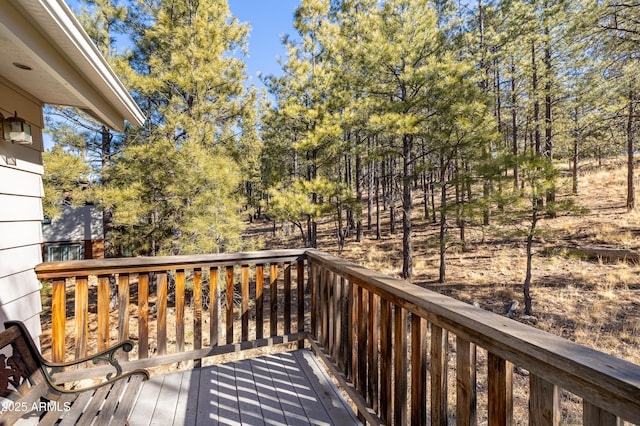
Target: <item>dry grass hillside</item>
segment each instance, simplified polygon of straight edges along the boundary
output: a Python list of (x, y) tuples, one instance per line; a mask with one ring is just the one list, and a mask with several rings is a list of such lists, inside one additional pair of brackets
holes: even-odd
[[(452, 249), (448, 254), (447, 285), (438, 285), (437, 227), (422, 219), (420, 208), (414, 209), (414, 274), (413, 283), (451, 296), (499, 314), (505, 314), (512, 301), (520, 301), (513, 318), (544, 330), (640, 364), (640, 265), (626, 262), (608, 262), (596, 259), (590, 260), (571, 254), (569, 249), (577, 247), (604, 247), (640, 250), (640, 211), (626, 213), (626, 170), (622, 161), (611, 161), (601, 166), (583, 163), (579, 183), (579, 194), (574, 201), (588, 211), (583, 215), (545, 219), (540, 226), (550, 231), (536, 242), (532, 288), (534, 317), (523, 316), (522, 284), (525, 268), (525, 240), (505, 236), (505, 230), (495, 227), (474, 228), (467, 231), (468, 250), (463, 253)], [(388, 235), (388, 218), (384, 218), (382, 239), (376, 241), (374, 231), (366, 231), (364, 243), (349, 241), (340, 256), (392, 276), (400, 276), (402, 234)], [(249, 229), (247, 237), (264, 239), (265, 248), (298, 247), (301, 243), (297, 234), (279, 227), (274, 235), (271, 223), (255, 222)], [(320, 226), (318, 248), (334, 254), (339, 254), (333, 223), (328, 220)]]

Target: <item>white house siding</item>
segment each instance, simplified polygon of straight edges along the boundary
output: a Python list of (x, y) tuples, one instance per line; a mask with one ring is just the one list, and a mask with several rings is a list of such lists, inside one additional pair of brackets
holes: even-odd
[(41, 231), (43, 186), (42, 181), (43, 168), (42, 163), (42, 103), (25, 92), (0, 78), (0, 111), (5, 117), (12, 116), (17, 110), (18, 116), (26, 120), (32, 127), (33, 145), (27, 146), (9, 143), (0, 138), (0, 330), (5, 320), (19, 320), (25, 322), (36, 341), (41, 333), (39, 315), (42, 309), (40, 299), (40, 285), (33, 268), (42, 261), (41, 249), (42, 235)]

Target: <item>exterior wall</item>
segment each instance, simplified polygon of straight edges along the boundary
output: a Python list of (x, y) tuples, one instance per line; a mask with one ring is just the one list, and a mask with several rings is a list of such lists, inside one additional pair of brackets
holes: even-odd
[(59, 244), (82, 244), (84, 248), (84, 259), (104, 258), (104, 246), (103, 217), (101, 209), (95, 206), (88, 205), (75, 207), (67, 206), (63, 207), (62, 211), (60, 216), (52, 219), (50, 224), (46, 224), (42, 226), (44, 243), (43, 250), (43, 257), (44, 261), (52, 261), (47, 255), (49, 246)]
[(37, 342), (41, 332), (39, 315), (42, 309), (40, 299), (40, 284), (35, 275), (34, 268), (41, 260), (42, 230), (41, 232), (43, 186), (41, 177), (43, 173), (42, 158), (42, 104), (36, 99), (0, 78), (0, 111), (5, 117), (12, 116), (15, 111), (32, 126), (33, 145), (25, 146), (5, 141), (0, 137), (0, 329), (4, 329), (3, 324), (5, 320), (19, 320), (24, 322)]

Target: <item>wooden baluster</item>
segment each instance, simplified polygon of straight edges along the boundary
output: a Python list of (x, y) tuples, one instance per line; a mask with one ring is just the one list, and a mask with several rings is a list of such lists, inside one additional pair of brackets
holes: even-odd
[(431, 332), (431, 352), (430, 356), (431, 360), (430, 370), (431, 376), (431, 421), (432, 425), (447, 425), (448, 405), (447, 361), (448, 343), (448, 335), (447, 331), (432, 323)]
[(385, 299), (381, 299), (380, 308), (380, 402), (380, 418), (385, 424), (390, 425), (392, 418), (392, 410), (390, 406), (387, 402), (392, 400), (392, 386), (393, 382), (392, 377), (392, 329), (391, 325), (392, 317), (391, 305), (389, 301)]
[(529, 375), (530, 386), (529, 409), (529, 424), (533, 425), (548, 426), (559, 426), (561, 423), (561, 396), (560, 389), (553, 384), (533, 374)]
[(291, 265), (288, 261), (284, 265), (284, 334), (286, 335), (291, 333), (291, 301), (292, 297), (291, 286)]
[(233, 266), (226, 266), (226, 320), (225, 324), (226, 328), (226, 343), (229, 344), (233, 343), (234, 339), (234, 286), (234, 270)]
[(427, 366), (426, 345), (426, 321), (417, 315), (411, 314), (411, 425), (416, 426), (421, 426), (426, 424), (426, 388), (427, 384), (426, 377)]
[(623, 426), (624, 422), (611, 413), (585, 400), (583, 402), (583, 426)]
[(185, 315), (185, 274), (184, 270), (176, 270), (175, 289), (175, 304), (176, 326), (176, 351), (180, 353), (184, 352), (185, 342), (184, 343), (185, 331), (185, 325), (184, 321)]
[[(298, 260), (296, 265), (297, 277), (297, 332), (305, 332), (305, 295), (304, 272), (304, 260)], [(304, 339), (299, 340), (297, 345), (298, 349), (304, 349)]]
[(209, 284), (209, 295), (210, 317), (210, 345), (213, 347), (219, 345), (220, 315), (220, 308), (219, 299), (220, 299), (218, 282), (219, 272), (217, 267), (211, 267), (209, 274), (210, 279)]
[(367, 349), (368, 344), (367, 339), (367, 318), (366, 314), (367, 302), (366, 297), (368, 292), (365, 292), (362, 287), (358, 286), (357, 291), (357, 301), (358, 317), (357, 321), (358, 327), (358, 338), (357, 342), (358, 356), (358, 386), (357, 388), (361, 395), (365, 398), (367, 397)]
[(336, 332), (335, 333), (335, 342), (334, 361), (340, 370), (344, 370), (344, 355), (343, 326), (343, 315), (345, 299), (343, 291), (344, 287), (342, 277), (337, 277), (335, 285), (335, 293), (336, 307), (334, 319)]
[(310, 271), (311, 300), (311, 315), (310, 313), (311, 332), (312, 338), (316, 340), (318, 339), (318, 300), (317, 302), (318, 294), (318, 268), (315, 263), (311, 263), (310, 266), (311, 270)]
[(359, 343), (358, 336), (358, 287), (356, 284), (350, 283), (350, 299), (349, 301), (351, 309), (350, 316), (351, 319), (350, 324), (351, 362), (351, 378), (355, 388), (358, 389), (359, 384), (358, 383), (359, 376), (358, 375), (358, 365), (359, 361), (358, 356), (358, 347)]
[(343, 364), (343, 372), (345, 377), (349, 378), (351, 374), (352, 356), (352, 346), (353, 344), (351, 336), (352, 324), (351, 312), (353, 299), (352, 284), (343, 277), (340, 277), (341, 283), (343, 289), (342, 294), (344, 301), (342, 307), (342, 311), (340, 314), (342, 317), (342, 336), (343, 348), (342, 352)]
[(98, 317), (97, 344), (98, 351), (105, 350), (109, 344), (110, 322), (110, 299), (109, 276), (98, 276), (97, 313)]
[(75, 359), (79, 359), (87, 357), (88, 353), (88, 277), (76, 277), (75, 298)]
[(148, 301), (149, 291), (149, 275), (146, 273), (141, 273), (138, 277), (138, 336), (139, 340), (138, 345), (138, 359), (143, 359), (148, 358), (149, 338), (149, 305)]
[[(202, 275), (202, 271), (199, 267), (193, 270), (193, 316), (194, 350), (201, 349), (202, 347)], [(194, 359), (194, 367), (198, 369), (201, 365), (201, 359)]]
[(367, 322), (368, 330), (367, 360), (368, 366), (368, 373), (367, 390), (368, 400), (374, 411), (378, 411), (378, 394), (379, 396), (378, 385), (379, 366), (378, 357), (378, 313), (379, 297), (373, 293), (369, 293), (368, 300), (368, 318)]
[(335, 340), (336, 336), (335, 329), (335, 309), (336, 305), (335, 300), (335, 280), (336, 276), (333, 272), (327, 271), (327, 283), (326, 287), (327, 297), (327, 302), (322, 306), (326, 306), (328, 311), (327, 317), (328, 333), (328, 344), (326, 347), (326, 352), (335, 359), (335, 353), (336, 349)]
[(57, 279), (53, 282), (52, 289), (52, 340), (53, 362), (65, 362), (66, 334), (66, 283), (64, 279)]
[(320, 301), (319, 306), (321, 317), (321, 342), (324, 349), (327, 354), (328, 352), (329, 337), (328, 308), (328, 277), (329, 271), (323, 268), (321, 271), (320, 280)]
[(278, 335), (278, 300), (277, 287), (278, 265), (274, 263), (275, 264), (271, 264), (270, 275), (270, 336), (272, 337)]
[(241, 341), (249, 341), (249, 269), (248, 265), (242, 265), (241, 272)]
[(395, 378), (394, 387), (394, 424), (403, 426), (407, 424), (407, 407), (406, 409), (407, 396), (407, 314), (400, 306), (394, 305), (394, 363)]
[(156, 301), (157, 309), (157, 349), (158, 355), (164, 355), (167, 351), (167, 299), (168, 291), (167, 272), (161, 272), (156, 274), (157, 284), (157, 303)]
[(476, 346), (457, 335), (456, 340), (456, 360), (457, 364), (456, 371), (456, 390), (457, 394), (456, 415), (456, 421), (457, 425), (474, 426), (477, 424), (477, 414), (476, 367)]
[(264, 265), (258, 264), (260, 265), (256, 265), (256, 339), (262, 339), (264, 335)]
[[(118, 342), (121, 342), (129, 338), (129, 309), (130, 287), (130, 283), (129, 274), (119, 274), (118, 281)], [(123, 361), (128, 360), (128, 353), (123, 351), (119, 352), (119, 359)]]
[(488, 422), (489, 426), (511, 426), (513, 422), (512, 380), (513, 370), (511, 363), (494, 354), (489, 353), (488, 360)]

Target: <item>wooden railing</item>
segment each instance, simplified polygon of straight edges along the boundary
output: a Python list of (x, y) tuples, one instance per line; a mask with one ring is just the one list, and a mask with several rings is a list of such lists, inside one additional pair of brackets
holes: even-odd
[[(448, 424), (471, 425), (486, 421), (490, 425), (507, 425), (524, 422), (533, 425), (558, 425), (565, 422), (562, 411), (568, 404), (581, 405), (581, 422), (587, 425), (620, 425), (625, 421), (640, 424), (640, 367), (464, 303), (315, 250), (284, 250), (252, 253), (160, 258), (142, 258), (43, 264), (35, 268), (40, 278), (53, 280), (52, 313), (52, 344), (54, 359), (83, 356), (87, 351), (89, 318), (96, 318), (98, 347), (109, 341), (109, 276), (118, 278), (117, 338), (137, 338), (139, 345), (138, 359), (126, 363), (131, 369), (206, 357), (244, 349), (307, 339), (349, 394), (362, 420), (372, 424)], [(185, 314), (193, 316), (192, 337), (185, 337)], [(185, 302), (185, 282), (192, 290), (192, 304)], [(129, 326), (133, 315), (137, 316), (137, 333)], [(66, 337), (67, 321), (76, 326), (70, 336)], [(202, 287), (209, 304), (208, 310), (202, 303)], [(73, 298), (73, 312), (67, 313), (65, 308)], [(205, 311), (209, 322), (208, 333), (203, 324)], [(176, 294), (174, 298), (167, 297), (169, 289)], [(148, 292), (151, 282), (157, 291)], [(156, 346), (155, 354), (146, 349)], [(75, 353), (66, 350), (75, 345)]]

